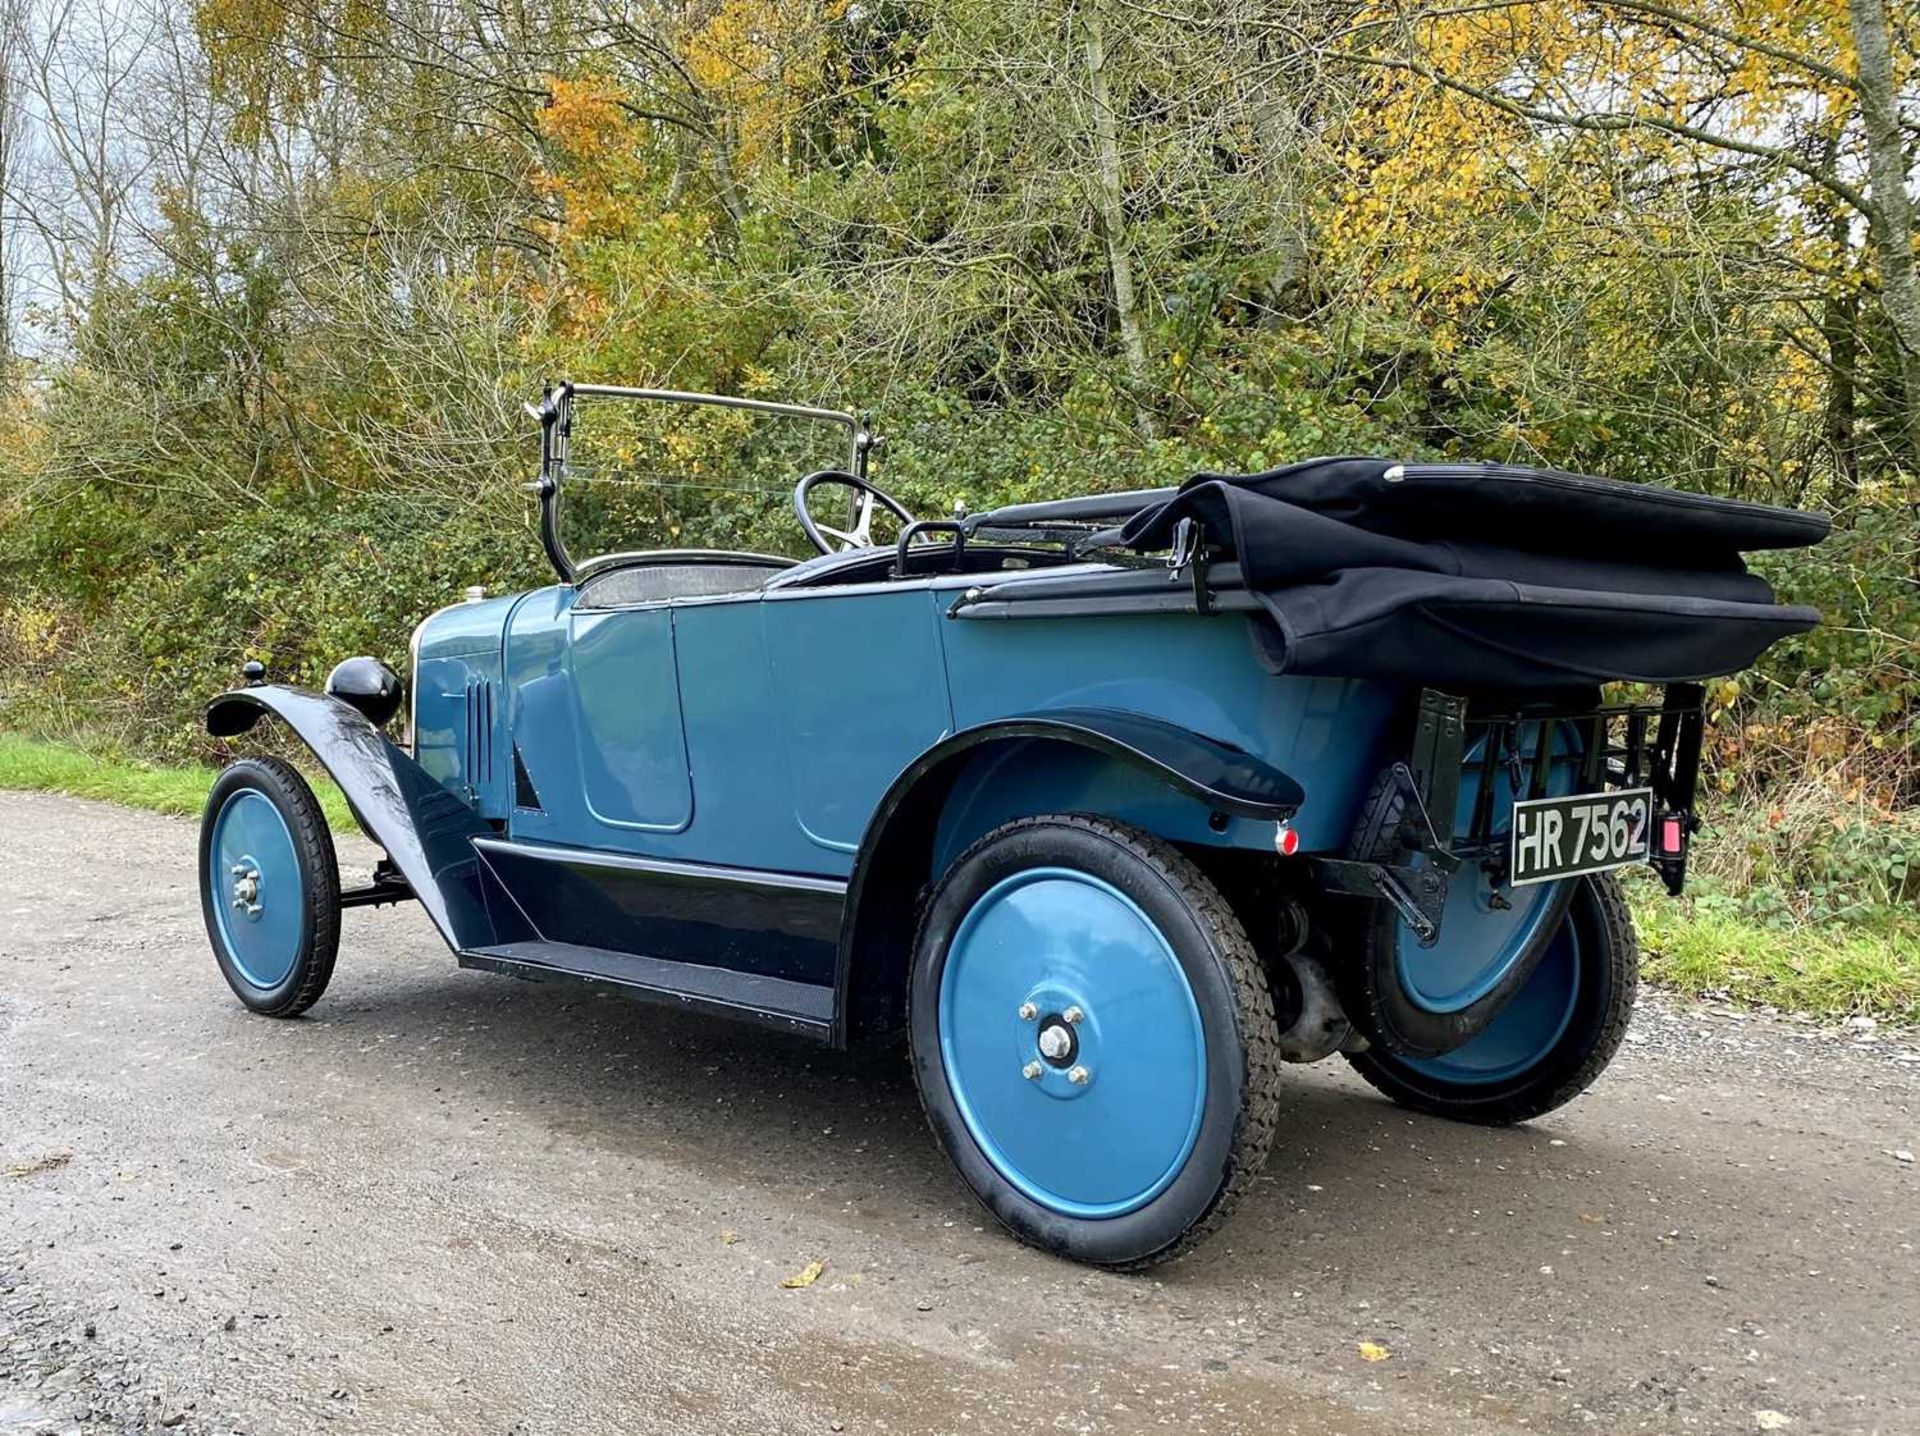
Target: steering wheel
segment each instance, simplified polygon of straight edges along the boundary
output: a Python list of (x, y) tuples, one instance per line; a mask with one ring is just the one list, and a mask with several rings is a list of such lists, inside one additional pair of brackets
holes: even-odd
[[(808, 475), (799, 482), (794, 492), (794, 510), (805, 535), (822, 554), (852, 551), (872, 546), (871, 521), (876, 503), (892, 514), (903, 524), (914, 523), (913, 515), (896, 500), (873, 484), (848, 472), (836, 470), (821, 470)], [(854, 495), (853, 520), (850, 527), (844, 530), (818, 523), (810, 511), (811, 495), (820, 486), (836, 486), (851, 490)]]

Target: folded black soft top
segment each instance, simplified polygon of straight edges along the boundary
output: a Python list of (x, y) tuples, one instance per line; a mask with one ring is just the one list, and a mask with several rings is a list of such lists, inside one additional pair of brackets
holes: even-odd
[(1279, 671), (1390, 679), (1469, 688), (1544, 687), (1618, 679), (1673, 683), (1716, 676), (1748, 667), (1773, 641), (1818, 625), (1816, 610), (1778, 605), (1768, 583), (1747, 571), (1742, 552), (1814, 545), (1830, 531), (1824, 515), (1547, 470), (1495, 464), (1419, 464), (1376, 458), (1314, 459), (1253, 476), (1197, 474), (1168, 499), (1136, 514), (1124, 527), (1123, 542), (1146, 552), (1170, 547), (1184, 519), (1196, 524), (1207, 552), (1232, 556), (1273, 622), (1263, 648)]

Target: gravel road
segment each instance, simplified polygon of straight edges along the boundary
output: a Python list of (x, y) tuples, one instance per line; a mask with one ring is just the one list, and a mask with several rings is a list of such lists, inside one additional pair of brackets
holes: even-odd
[[(1920, 1045), (1914, 1035), (1804, 1022), (1648, 997), (1619, 1063), (1584, 1100), (1525, 1129), (1483, 1132), (1402, 1114), (1336, 1065), (1299, 1070), (1265, 1182), (1223, 1234), (1186, 1261), (1142, 1279), (1088, 1272), (1023, 1249), (985, 1225), (931, 1142), (899, 1059), (859, 1058), (587, 992), (459, 971), (416, 909), (349, 912), (334, 987), (306, 1019), (281, 1024), (245, 1014), (219, 981), (199, 923), (192, 823), (43, 795), (0, 794), (0, 1436), (80, 1431), (472, 1433), (1191, 1432), (1313, 1436), (1545, 1432), (1920, 1433)], [(780, 1285), (815, 1260), (827, 1267), (810, 1288)], [(372, 850), (350, 844), (342, 866), (362, 870)]]

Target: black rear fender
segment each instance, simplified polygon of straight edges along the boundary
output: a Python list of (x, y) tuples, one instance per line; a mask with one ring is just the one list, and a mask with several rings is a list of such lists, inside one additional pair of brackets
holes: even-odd
[[(1117, 768), (1164, 800), (1164, 811), (1191, 811), (1203, 827), (1237, 818), (1278, 825), (1290, 820), (1305, 797), (1298, 782), (1251, 754), (1165, 721), (1121, 710), (1061, 709), (997, 721), (951, 735), (926, 753), (896, 779), (869, 822), (851, 878), (836, 977), (836, 1040), (844, 1045), (876, 1038), (903, 1029), (906, 974), (922, 899), (954, 847), (978, 835), (978, 822), (956, 824), (950, 819), (967, 798), (955, 790), (970, 775), (992, 770), (999, 759), (1095, 763)], [(1001, 817), (1033, 815), (1030, 809)]]

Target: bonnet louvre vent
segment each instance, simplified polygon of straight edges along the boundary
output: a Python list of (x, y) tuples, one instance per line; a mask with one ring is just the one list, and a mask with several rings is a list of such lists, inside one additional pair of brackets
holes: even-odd
[(493, 685), (489, 680), (468, 679), (466, 686), (466, 750), (468, 783), (478, 790), (490, 784), (493, 776)]

